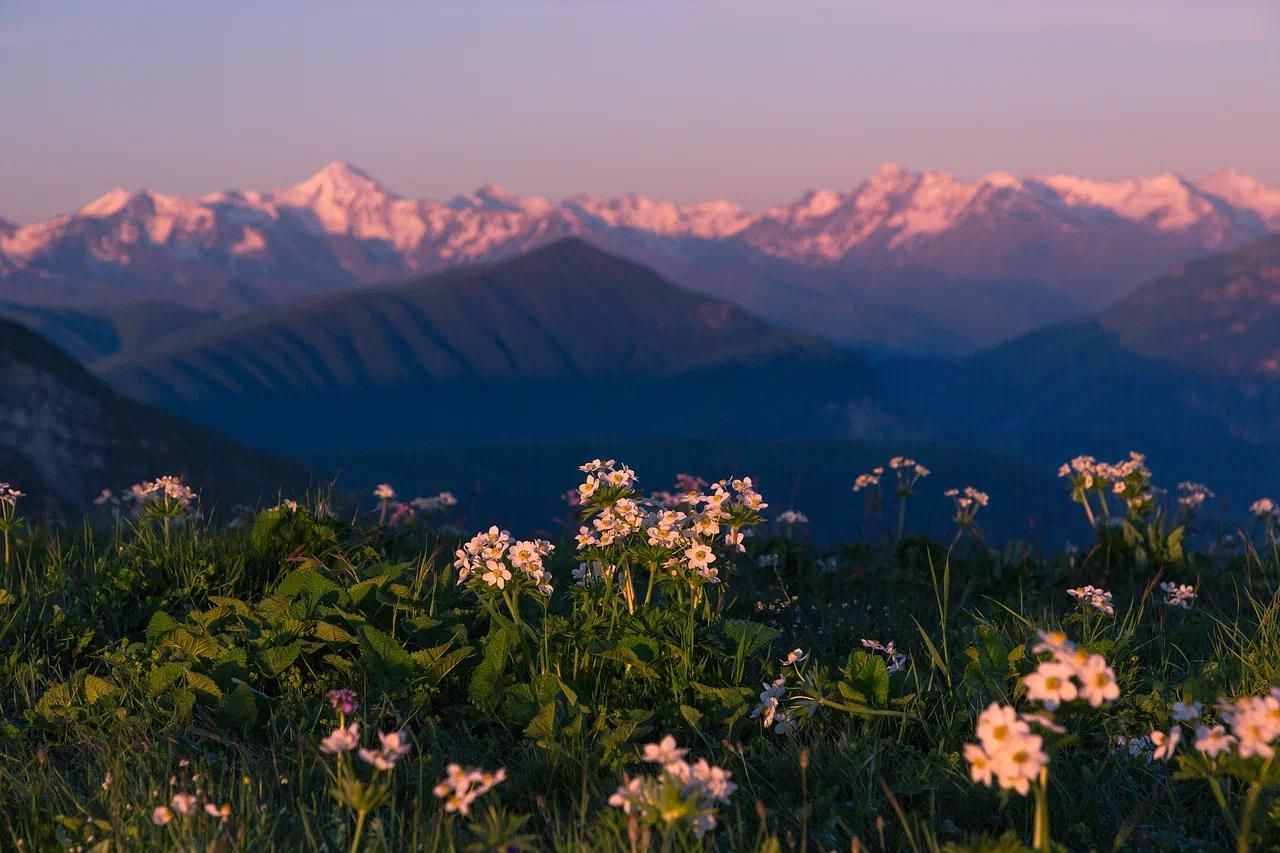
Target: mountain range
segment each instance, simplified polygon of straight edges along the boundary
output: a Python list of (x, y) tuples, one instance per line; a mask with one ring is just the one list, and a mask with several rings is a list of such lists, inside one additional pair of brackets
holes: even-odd
[(736, 306), (675, 286), (644, 266), (611, 255), (577, 238), (565, 238), (509, 260), (468, 266), (410, 282), (344, 291), (213, 323), (166, 339), (136, 354), (119, 354), (98, 362), (96, 371), (121, 392), (219, 429), (257, 446), (291, 450), (398, 446), (408, 444), (711, 436), (864, 436), (880, 428), (884, 416), (874, 407), (875, 387), (865, 359), (818, 338), (773, 326)]
[(1060, 175), (1018, 178), (999, 172), (968, 183), (941, 171), (912, 172), (889, 163), (849, 191), (811, 190), (793, 202), (751, 212), (724, 200), (684, 206), (634, 195), (603, 199), (581, 195), (558, 200), (516, 196), (493, 184), (445, 201), (404, 199), (349, 163), (333, 162), (299, 184), (271, 191), (229, 190), (191, 200), (149, 191), (112, 190), (75, 212), (25, 226), (0, 225), (0, 302), (93, 310), (139, 302), (169, 304), (226, 317), (326, 292), (412, 278), (459, 266), (508, 258), (566, 236), (579, 236), (612, 253), (646, 264), (676, 284), (743, 307), (766, 320), (846, 345), (918, 353), (965, 354), (1051, 322), (1087, 313), (1120, 298), (1145, 280), (1196, 257), (1244, 243), (1280, 227), (1280, 191), (1228, 170), (1194, 183), (1174, 174), (1107, 182)]

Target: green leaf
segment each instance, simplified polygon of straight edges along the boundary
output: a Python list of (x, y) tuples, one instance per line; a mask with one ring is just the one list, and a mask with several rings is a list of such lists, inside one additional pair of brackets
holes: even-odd
[(159, 666), (151, 670), (147, 676), (148, 694), (154, 697), (162, 693), (180, 678), (189, 668), (189, 664), (181, 662), (171, 662)]
[(286, 646), (278, 646), (267, 648), (260, 653), (260, 657), (265, 668), (271, 676), (278, 676), (290, 667), (298, 658), (302, 650), (301, 644), (296, 642)]
[(370, 625), (365, 624), (358, 629), (361, 652), (361, 661), (375, 681), (386, 687), (405, 683), (415, 672), (415, 661), (402, 646), (390, 636)]
[(246, 729), (256, 724), (258, 714), (257, 705), (253, 692), (248, 685), (241, 683), (233, 691), (225, 696), (217, 709), (217, 715), (222, 724), (229, 728)]
[(177, 628), (178, 624), (173, 618), (163, 611), (158, 611), (154, 613), (149, 621), (147, 629), (147, 636), (148, 640), (155, 642), (169, 632)]
[(514, 625), (508, 624), (493, 627), (484, 644), (483, 659), (474, 672), (468, 688), (468, 700), (479, 709), (490, 712), (496, 707), (499, 696), (499, 689), (506, 666), (517, 641)]
[(889, 676), (884, 658), (858, 649), (850, 654), (843, 671), (849, 687), (866, 698), (868, 704), (879, 706), (887, 705), (889, 690)]
[(207, 694), (215, 700), (219, 700), (223, 698), (223, 693), (214, 680), (208, 676), (195, 671), (187, 671), (186, 676), (186, 685), (193, 690)]
[(554, 742), (557, 728), (557, 703), (554, 699), (541, 707), (538, 713), (524, 731), (525, 736), (549, 743)]
[(692, 706), (681, 704), (679, 708), (680, 713), (683, 718), (690, 726), (696, 730), (700, 730), (703, 716), (702, 712)]
[(750, 655), (767, 645), (773, 642), (781, 636), (781, 632), (769, 626), (747, 620), (735, 619), (726, 621), (723, 626), (726, 634), (736, 647), (742, 648), (745, 655)]
[(313, 627), (313, 636), (317, 639), (329, 643), (341, 643), (345, 644), (357, 642), (356, 637), (339, 627), (327, 622), (316, 622)]
[(113, 695), (119, 689), (111, 682), (96, 675), (86, 675), (83, 686), (85, 698), (91, 705), (101, 699)]
[(286, 598), (296, 598), (304, 595), (317, 601), (330, 593), (338, 590), (340, 586), (313, 569), (298, 569), (286, 575), (277, 588), (275, 593)]

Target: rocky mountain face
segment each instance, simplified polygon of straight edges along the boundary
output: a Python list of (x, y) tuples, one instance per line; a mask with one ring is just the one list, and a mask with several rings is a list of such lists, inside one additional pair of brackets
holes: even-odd
[(246, 449), (214, 433), (147, 406), (122, 399), (62, 351), (20, 325), (0, 319), (0, 469), (0, 477), (28, 494), (27, 504), (52, 513), (73, 505), (86, 505), (105, 488), (116, 490), (165, 474), (181, 474), (206, 500), (206, 506), (265, 500), (273, 502), (279, 490), (305, 489), (311, 478), (301, 466)]
[(1193, 258), (1259, 237), (1280, 221), (1280, 191), (1227, 171), (1195, 184), (1173, 174), (1105, 183), (1067, 176), (1014, 177), (999, 172), (968, 183), (938, 170), (916, 173), (889, 163), (850, 191), (812, 190), (794, 202), (751, 213), (725, 200), (683, 205), (631, 195), (611, 199), (518, 197), (492, 184), (445, 201), (401, 198), (352, 165), (334, 162), (297, 185), (271, 191), (232, 190), (190, 200), (148, 191), (113, 190), (74, 213), (13, 229), (0, 228), (0, 301), (85, 306), (156, 300), (230, 316), (326, 291), (418, 276), (469, 263), (500, 260), (575, 234), (613, 253), (645, 263), (680, 285), (739, 304), (767, 319), (844, 343), (913, 351), (966, 352), (1049, 322), (1103, 306), (1152, 276)]

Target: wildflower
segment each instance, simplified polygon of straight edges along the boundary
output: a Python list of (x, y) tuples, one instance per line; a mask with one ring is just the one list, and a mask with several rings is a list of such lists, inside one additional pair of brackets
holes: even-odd
[(1247, 758), (1254, 756), (1269, 758), (1275, 753), (1271, 743), (1280, 735), (1280, 702), (1274, 694), (1264, 697), (1245, 697), (1222, 707), (1222, 716), (1229, 724), (1238, 743), (1237, 750), (1240, 757)]
[(696, 571), (703, 571), (709, 568), (710, 563), (715, 561), (716, 557), (709, 547), (700, 543), (694, 545), (687, 549), (684, 553), (685, 558), (690, 568)]
[(688, 753), (687, 749), (678, 748), (674, 736), (666, 735), (659, 743), (644, 745), (642, 760), (649, 763), (665, 765), (681, 760)]
[(992, 761), (998, 784), (1002, 788), (1015, 791), (1024, 797), (1029, 791), (1029, 783), (1038, 775), (1040, 770), (1048, 761), (1048, 756), (1042, 749), (1043, 740), (1041, 736), (1028, 734), (1017, 737), (1008, 744), (1007, 748), (994, 756)]
[(171, 799), (171, 805), (174, 812), (183, 816), (187, 816), (194, 813), (198, 805), (196, 797), (192, 795), (183, 793), (176, 793)]
[(330, 689), (326, 694), (326, 698), (334, 709), (345, 715), (352, 715), (358, 707), (357, 701), (357, 695), (355, 691), (348, 688)]
[(967, 742), (964, 746), (964, 759), (969, 762), (971, 779), (975, 783), (990, 786), (993, 780), (994, 770), (990, 757), (981, 745)]
[(220, 807), (211, 802), (204, 804), (204, 811), (212, 817), (219, 818), (222, 822), (226, 822), (230, 818), (231, 808), (229, 804), (224, 804)]
[(1175, 725), (1167, 734), (1161, 731), (1153, 731), (1149, 737), (1155, 748), (1152, 756), (1154, 760), (1167, 762), (1172, 757), (1181, 738), (1181, 729)]
[(1056, 656), (1067, 654), (1075, 651), (1075, 646), (1063, 631), (1051, 631), (1037, 630), (1038, 641), (1033, 647), (1033, 652), (1038, 654), (1045, 653), (1050, 653)]
[(1189, 609), (1192, 603), (1197, 597), (1194, 586), (1185, 584), (1178, 584), (1171, 582), (1161, 582), (1160, 587), (1166, 594), (1165, 603), (1170, 606)]
[(789, 526), (800, 524), (809, 524), (809, 519), (804, 513), (791, 510), (787, 510), (777, 515), (777, 521), (781, 524)]
[(856, 493), (864, 490), (872, 486), (880, 486), (881, 478), (884, 472), (884, 467), (876, 467), (869, 473), (865, 473), (858, 475), (851, 490)]
[[(736, 788), (731, 772), (711, 765), (703, 758), (690, 765), (682, 757), (663, 763), (659, 776), (628, 779), (609, 797), (609, 804), (650, 825), (684, 823), (698, 839), (715, 828), (717, 805), (728, 803)], [(650, 744), (645, 751), (662, 747), (664, 752), (685, 754), (685, 750), (676, 750), (674, 739), (667, 735), (660, 744)]]
[(354, 722), (344, 728), (334, 728), (330, 734), (322, 740), (319, 747), (321, 752), (328, 754), (336, 754), (350, 751), (359, 745), (359, 724)]
[(957, 525), (962, 528), (967, 528), (972, 525), (978, 511), (989, 504), (989, 495), (971, 486), (966, 486), (962, 491), (953, 487), (944, 491), (944, 496), (951, 498), (955, 507), (955, 514), (954, 519)]
[(993, 702), (979, 716), (976, 734), (989, 754), (1001, 751), (1016, 738), (1030, 733), (1029, 726), (1018, 718), (1016, 711), (1010, 706), (1003, 706)]
[(373, 493), (375, 497), (382, 501), (388, 501), (392, 500), (396, 497), (396, 493), (392, 486), (386, 483), (382, 483), (377, 486)]
[(1119, 697), (1119, 690), (1113, 671), (1106, 663), (1105, 659), (1099, 655), (1090, 655), (1076, 673), (1080, 681), (1079, 695), (1095, 708), (1100, 707), (1105, 701), (1113, 701)]
[(1252, 503), (1250, 507), (1250, 512), (1259, 519), (1274, 520), (1277, 515), (1277, 505), (1271, 498), (1260, 498)]
[(724, 540), (725, 544), (740, 553), (745, 553), (746, 549), (743, 543), (744, 534), (737, 528), (733, 528), (725, 535)]
[(457, 764), (449, 764), (446, 769), (446, 776), (434, 787), (433, 792), (436, 797), (444, 799), (446, 812), (468, 815), (472, 804), (495, 786), (506, 779), (505, 768), (491, 773), (477, 769), (465, 769)]
[(1203, 709), (1203, 705), (1199, 702), (1185, 703), (1179, 701), (1173, 703), (1171, 713), (1174, 720), (1178, 722), (1189, 722), (1198, 720)]
[(1210, 727), (1201, 725), (1196, 730), (1195, 748), (1211, 758), (1216, 758), (1220, 753), (1230, 752), (1237, 739), (1225, 733), (1225, 729), (1221, 724)]
[(893, 640), (883, 645), (877, 640), (861, 639), (861, 645), (866, 648), (883, 653), (888, 659), (887, 673), (892, 674), (904, 668), (907, 661), (907, 656), (897, 651)]
[(1040, 663), (1036, 671), (1026, 676), (1023, 681), (1028, 691), (1027, 695), (1029, 699), (1040, 701), (1049, 710), (1055, 710), (1061, 702), (1070, 701), (1076, 698), (1078, 691), (1073, 678), (1075, 671), (1068, 665), (1051, 661)]
[(151, 818), (153, 823), (158, 826), (164, 826), (171, 822), (174, 816), (173, 811), (167, 807), (162, 805), (157, 807), (153, 810)]
[(400, 758), (404, 757), (411, 751), (412, 747), (407, 741), (407, 735), (403, 732), (393, 732), (389, 733), (379, 733), (380, 747), (377, 751), (364, 748), (360, 749), (358, 753), (360, 759), (382, 771), (389, 771), (393, 769)]
[(790, 666), (802, 661), (806, 658), (806, 655), (801, 648), (797, 648), (788, 653), (788, 654), (781, 662), (783, 666)]
[(1068, 594), (1082, 604), (1109, 615), (1114, 615), (1114, 608), (1111, 593), (1091, 585), (1080, 587), (1068, 590)]
[(1179, 504), (1186, 512), (1193, 512), (1201, 508), (1207, 499), (1216, 495), (1204, 484), (1185, 481), (1178, 484), (1178, 489), (1181, 494), (1178, 499)]
[(768, 728), (774, 724), (780, 701), (786, 694), (786, 677), (780, 677), (770, 684), (761, 684), (765, 688), (760, 694), (760, 701), (751, 714), (751, 718), (761, 718), (764, 727)]
[(502, 564), (495, 560), (490, 559), (485, 562), (486, 571), (482, 574), (482, 580), (487, 584), (491, 586), (495, 586), (500, 589), (504, 589), (507, 581), (511, 580), (512, 576), (511, 572)]
[(19, 498), (23, 497), (25, 493), (12, 488), (8, 483), (0, 483), (0, 504), (11, 510), (15, 507)]

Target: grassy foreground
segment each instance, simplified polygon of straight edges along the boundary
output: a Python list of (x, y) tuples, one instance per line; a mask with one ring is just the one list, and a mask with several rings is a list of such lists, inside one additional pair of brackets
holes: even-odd
[(801, 518), (773, 513), (750, 481), (684, 482), (675, 493), (642, 498), (632, 471), (612, 461), (586, 465), (578, 497), (583, 524), (555, 543), (510, 537), (485, 522), (476, 536), (451, 532), (444, 498), (399, 505), (388, 491), (371, 515), (334, 519), (319, 499), (250, 513), (235, 527), (198, 521), (195, 495), (175, 481), (157, 481), (77, 531), (24, 525), (21, 496), (0, 485), (0, 849), (33, 850), (690, 850), (1271, 849), (1280, 839), (1273, 745), (1280, 737), (1280, 599), (1271, 507), (1227, 546), (1192, 548), (1202, 496), (1163, 506), (1141, 461), (1108, 466), (1081, 459), (1063, 471), (1098, 538), (1076, 553), (1040, 555), (1017, 543), (991, 549), (980, 536), (982, 493), (956, 493), (956, 536), (940, 543), (911, 536), (910, 499), (928, 483), (908, 459), (859, 478), (860, 492), (884, 518), (882, 538), (818, 553), (806, 543)]

